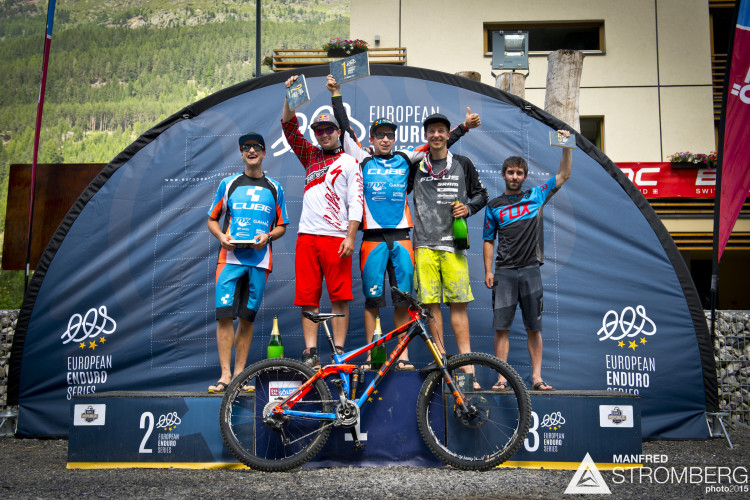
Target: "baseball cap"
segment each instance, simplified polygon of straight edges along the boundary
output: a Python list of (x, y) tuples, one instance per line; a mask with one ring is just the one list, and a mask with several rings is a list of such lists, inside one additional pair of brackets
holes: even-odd
[(256, 141), (265, 147), (264, 137), (258, 133), (254, 132), (250, 132), (241, 136), (239, 139), (239, 146), (250, 140), (254, 140)]
[(334, 116), (330, 113), (326, 111), (322, 111), (315, 117), (311, 123), (310, 127), (314, 129), (322, 125), (329, 124), (335, 126), (338, 130), (340, 127)]
[(426, 131), (429, 124), (436, 123), (441, 123), (445, 124), (448, 129), (450, 129), (450, 123), (448, 119), (445, 115), (439, 113), (435, 113), (428, 116), (424, 121), (423, 126)]
[(372, 136), (377, 128), (381, 126), (386, 126), (390, 128), (394, 131), (397, 129), (397, 125), (391, 121), (386, 118), (379, 118), (373, 122), (370, 128), (370, 136)]

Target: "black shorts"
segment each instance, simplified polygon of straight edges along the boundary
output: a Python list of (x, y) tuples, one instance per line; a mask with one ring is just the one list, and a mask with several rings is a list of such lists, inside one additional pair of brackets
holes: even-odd
[(539, 263), (524, 267), (515, 269), (496, 269), (494, 277), (495, 285), (493, 289), (493, 308), (494, 312), (493, 329), (498, 330), (510, 330), (517, 306), (520, 303), (525, 329), (529, 330), (542, 331), (543, 289)]

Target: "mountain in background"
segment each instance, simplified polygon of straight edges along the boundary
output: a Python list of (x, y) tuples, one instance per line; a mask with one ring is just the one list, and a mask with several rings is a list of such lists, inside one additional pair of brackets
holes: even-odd
[[(150, 128), (193, 102), (227, 87), (255, 77), (255, 2), (234, 0), (59, 0), (56, 7), (39, 152), (39, 163), (107, 163)], [(0, 0), (0, 253), (3, 239), (10, 163), (31, 163), (37, 103), (41, 81), (45, 28), (47, 21), (47, 0)], [(330, 37), (349, 37), (349, 0), (261, 0), (262, 56), (271, 55), (276, 48), (321, 48)], [(15, 309), (20, 307), (24, 291), (24, 271), (0, 271), (0, 309)]]
[[(57, 2), (53, 32), (40, 145), (39, 163), (71, 163), (108, 162), (146, 130), (189, 104), (217, 91), (253, 77), (255, 66), (255, 3), (238, 0), (66, 0)], [(40, 82), (48, 0), (0, 0), (0, 161), (6, 163), (28, 163), (32, 161), (34, 126)], [(319, 48), (331, 37), (349, 37), (349, 2), (345, 0), (262, 0), (262, 56), (270, 55), (275, 48)]]

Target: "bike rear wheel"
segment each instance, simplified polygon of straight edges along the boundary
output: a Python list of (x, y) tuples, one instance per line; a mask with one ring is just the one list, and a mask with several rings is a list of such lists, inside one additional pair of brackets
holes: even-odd
[[(324, 445), (331, 431), (330, 420), (297, 418), (289, 416), (280, 416), (272, 422), (264, 422), (276, 400), (285, 398), (315, 374), (311, 368), (296, 360), (282, 359), (268, 359), (256, 363), (247, 368), (230, 383), (222, 400), (220, 410), (220, 430), (225, 443), (235, 457), (250, 468), (269, 472), (290, 470), (312, 459)], [(310, 391), (293, 407), (297, 411), (330, 413), (332, 409), (331, 394), (325, 382), (321, 378), (311, 385)], [(242, 391), (250, 387), (256, 388), (253, 392)]]
[[(506, 363), (496, 357), (482, 353), (469, 353), (450, 358), (447, 366), (455, 382), (458, 374), (460, 388), (471, 411), (467, 414), (461, 411), (439, 371), (430, 372), (423, 384), (417, 402), (417, 416), (420, 433), (431, 451), (447, 464), (466, 470), (488, 470), (509, 459), (520, 447), (528, 432), (531, 413), (531, 405), (528, 392), (518, 373)], [(490, 390), (500, 377), (505, 379), (509, 390), (501, 392)], [(473, 366), (474, 376), (469, 378), (464, 371)], [(474, 388), (474, 380), (482, 388)]]

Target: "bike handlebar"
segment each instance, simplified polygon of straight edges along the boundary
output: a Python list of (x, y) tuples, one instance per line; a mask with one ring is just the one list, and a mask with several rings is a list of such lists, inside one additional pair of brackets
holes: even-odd
[(391, 289), (393, 293), (409, 303), (411, 310), (419, 311), (424, 316), (428, 317), (432, 317), (430, 310), (423, 304), (419, 302), (411, 295), (401, 290), (394, 286)]

